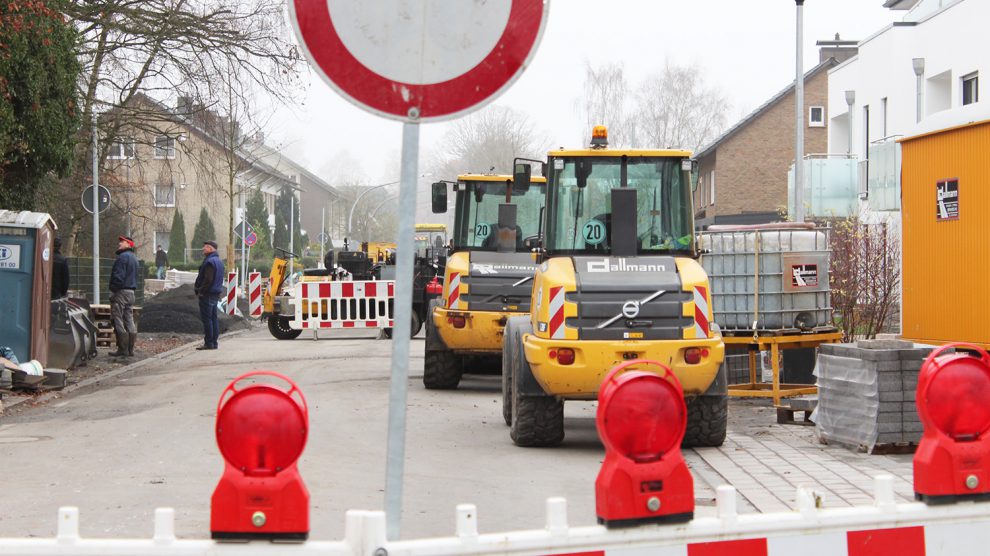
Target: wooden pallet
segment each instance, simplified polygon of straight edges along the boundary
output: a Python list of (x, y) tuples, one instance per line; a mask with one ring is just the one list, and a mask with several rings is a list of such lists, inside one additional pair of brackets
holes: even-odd
[(739, 337), (750, 338), (756, 335), (763, 337), (791, 336), (821, 334), (826, 334), (838, 332), (837, 328), (833, 326), (819, 327), (811, 329), (785, 328), (781, 329), (756, 329), (758, 330), (746, 329), (720, 330), (722, 336), (729, 337)]
[[(96, 339), (96, 343), (97, 347), (110, 348), (115, 346), (115, 337), (112, 320), (110, 306), (109, 304), (90, 305), (93, 315), (94, 323), (97, 328)], [(133, 307), (133, 313), (135, 321), (139, 322), (141, 307)]]
[[(789, 424), (807, 426), (813, 426), (816, 424), (809, 419), (813, 410), (805, 409), (795, 409), (784, 407), (777, 407), (777, 424)], [(803, 418), (799, 420), (795, 418), (795, 413), (799, 412), (803, 412)]]
[(873, 455), (912, 454), (917, 450), (917, 444), (913, 442), (900, 442), (894, 443), (876, 444), (869, 453)]

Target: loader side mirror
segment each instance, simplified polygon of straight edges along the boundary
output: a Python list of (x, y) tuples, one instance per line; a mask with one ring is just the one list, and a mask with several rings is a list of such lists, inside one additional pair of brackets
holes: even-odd
[(447, 213), (447, 193), (446, 184), (443, 182), (436, 182), (432, 184), (432, 212), (436, 214)]
[(514, 165), (514, 170), (512, 188), (512, 195), (523, 195), (529, 190), (531, 183), (531, 165), (527, 163), (518, 163)]

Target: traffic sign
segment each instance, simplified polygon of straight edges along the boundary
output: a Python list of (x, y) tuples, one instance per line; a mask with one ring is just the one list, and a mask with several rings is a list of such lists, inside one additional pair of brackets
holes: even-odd
[(251, 247), (257, 243), (258, 237), (255, 232), (251, 231), (252, 232), (248, 233), (244, 240), (245, 245)]
[[(99, 211), (100, 213), (104, 212), (109, 206), (111, 198), (110, 192), (105, 186), (99, 185)], [(93, 186), (91, 185), (84, 190), (81, 199), (83, 207), (88, 213), (93, 213)]]
[[(250, 222), (245, 221), (241, 221), (236, 224), (234, 228), (234, 233), (238, 238), (245, 237), (245, 238), (255, 232)], [(244, 233), (242, 237), (242, 229)]]
[(331, 86), (346, 98), (364, 109), (385, 117), (405, 121), (424, 121), (448, 119), (465, 113), (493, 99), (510, 85), (528, 64), (542, 36), (549, 8), (549, 0), (496, 0), (485, 2), (425, 2), (412, 11), (407, 0), (336, 0), (332, 1), (290, 0), (290, 21), (311, 63)]
[(330, 237), (327, 233), (323, 232), (321, 232), (318, 236), (318, 241), (319, 241), (321, 245), (325, 245), (330, 239)]

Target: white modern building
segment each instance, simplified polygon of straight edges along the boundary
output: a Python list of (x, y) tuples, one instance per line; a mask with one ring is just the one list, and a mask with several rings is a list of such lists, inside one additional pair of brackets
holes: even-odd
[(849, 155), (858, 165), (857, 187), (865, 218), (874, 221), (887, 221), (896, 227), (900, 205), (900, 151), (897, 139), (925, 132), (990, 118), (990, 100), (980, 98), (980, 75), (990, 76), (990, 33), (986, 30), (990, 17), (990, 3), (986, 0), (887, 0), (884, 7), (905, 12), (901, 19), (859, 43), (858, 54), (830, 71), (828, 84), (829, 152)]

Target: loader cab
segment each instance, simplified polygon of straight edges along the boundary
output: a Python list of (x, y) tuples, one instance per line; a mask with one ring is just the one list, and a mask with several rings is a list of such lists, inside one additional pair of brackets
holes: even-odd
[[(546, 179), (541, 177), (533, 177), (526, 186), (514, 185), (511, 176), (461, 175), (454, 186), (455, 196), (455, 219), (452, 236), (454, 251), (466, 250), (473, 251), (499, 251), (500, 206), (510, 204), (515, 206), (515, 222), (509, 226), (514, 229), (514, 245), (508, 245), (508, 252), (528, 252), (528, 246), (536, 243), (540, 235), (542, 208), (544, 203)], [(501, 249), (506, 250), (504, 243)]]
[[(543, 245), (546, 256), (603, 255), (625, 256), (658, 255), (695, 256), (691, 176), (694, 165), (689, 152), (676, 150), (615, 150), (607, 148), (607, 134), (596, 128), (596, 140), (589, 149), (552, 151), (548, 156), (548, 173), (545, 241)], [(516, 172), (520, 175), (529, 171), (528, 165), (517, 165)]]

